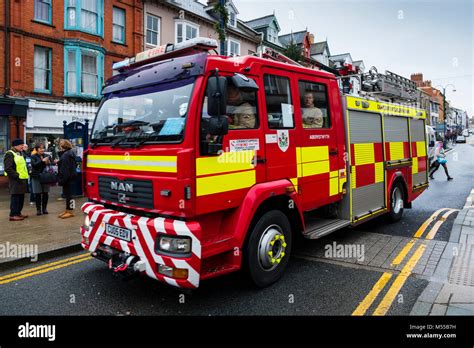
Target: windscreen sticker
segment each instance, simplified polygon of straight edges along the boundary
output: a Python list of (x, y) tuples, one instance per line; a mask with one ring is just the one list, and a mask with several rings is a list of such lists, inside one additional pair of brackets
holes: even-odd
[(232, 152), (243, 151), (252, 150), (256, 150), (254, 151), (260, 150), (259, 145), (259, 139), (234, 139), (229, 141), (229, 145), (231, 153)]
[(170, 135), (180, 135), (184, 127), (184, 123), (185, 119), (183, 118), (168, 118), (159, 133), (159, 135), (165, 135), (163, 136)]

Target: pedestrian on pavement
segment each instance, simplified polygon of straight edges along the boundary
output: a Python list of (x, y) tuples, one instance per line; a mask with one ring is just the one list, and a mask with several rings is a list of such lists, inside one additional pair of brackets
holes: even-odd
[(434, 179), (433, 174), (439, 169), (440, 165), (442, 165), (446, 174), (447, 178), (448, 181), (453, 179), (449, 174), (447, 166), (447, 161), (445, 151), (443, 147), (443, 142), (438, 142), (436, 147), (435, 154), (436, 159), (433, 163), (433, 165), (430, 170), (430, 174), (429, 175), (430, 179)]
[(25, 158), (27, 166), (29, 177), (30, 175), (28, 182), (28, 191), (30, 192), (29, 197), (30, 205), (34, 205), (35, 203), (35, 197), (32, 188), (32, 181), (31, 175), (32, 171), (31, 160), (31, 156), (35, 154), (35, 150), (34, 147), (29, 155), (27, 151), (29, 146), (25, 144), (25, 146), (23, 150), (23, 154)]
[(66, 210), (58, 216), (58, 217), (63, 219), (73, 217), (74, 204), (72, 200), (72, 190), (75, 178), (77, 177), (76, 166), (76, 156), (74, 151), (73, 146), (69, 140), (65, 139), (61, 139), (59, 143), (60, 149), (62, 153), (59, 160), (57, 161), (58, 167), (58, 181), (59, 185), (63, 186), (63, 190), (65, 198), (66, 204)]
[(25, 145), (23, 139), (15, 139), (12, 143), (12, 148), (5, 153), (4, 160), (4, 174), (8, 177), (9, 185), (9, 191), (11, 196), (10, 207), (10, 221), (21, 221), (28, 217), (28, 215), (23, 215), (22, 211), (24, 203), (24, 196), (28, 191), (28, 177), (29, 179), (28, 171), (25, 159), (22, 154)]
[(48, 214), (47, 207), (49, 196), (49, 184), (45, 184), (44, 182), (41, 182), (41, 175), (45, 170), (51, 163), (50, 157), (45, 154), (45, 148), (43, 144), (37, 144), (34, 148), (35, 152), (31, 157), (32, 171), (31, 176), (32, 186), (32, 190), (35, 195), (35, 200), (38, 217), (43, 214)]

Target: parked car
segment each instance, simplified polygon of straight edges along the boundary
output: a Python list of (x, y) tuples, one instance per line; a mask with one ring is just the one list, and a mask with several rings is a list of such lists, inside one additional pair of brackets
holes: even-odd
[(456, 139), (456, 143), (466, 143), (466, 137), (462, 135), (458, 135)]

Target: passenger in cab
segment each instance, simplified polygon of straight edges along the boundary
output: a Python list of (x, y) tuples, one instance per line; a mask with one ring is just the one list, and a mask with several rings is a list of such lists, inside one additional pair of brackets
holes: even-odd
[(303, 101), (302, 115), (303, 121), (303, 128), (323, 128), (323, 114), (321, 110), (314, 105), (314, 97), (312, 93), (308, 92), (304, 94)]

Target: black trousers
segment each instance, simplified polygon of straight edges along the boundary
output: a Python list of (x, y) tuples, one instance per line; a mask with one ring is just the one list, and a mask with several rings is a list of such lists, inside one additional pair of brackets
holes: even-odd
[(438, 170), (440, 166), (443, 166), (445, 173), (448, 178), (450, 177), (446, 163), (442, 163), (441, 165), (438, 161), (435, 161), (432, 166), (429, 175), (431, 176)]
[(68, 183), (63, 186), (63, 193), (65, 198), (66, 206), (66, 210), (74, 210), (74, 204), (72, 198), (72, 183)]
[(12, 194), (11, 196), (10, 213), (10, 217), (16, 216), (20, 216), (24, 205), (24, 194)]

